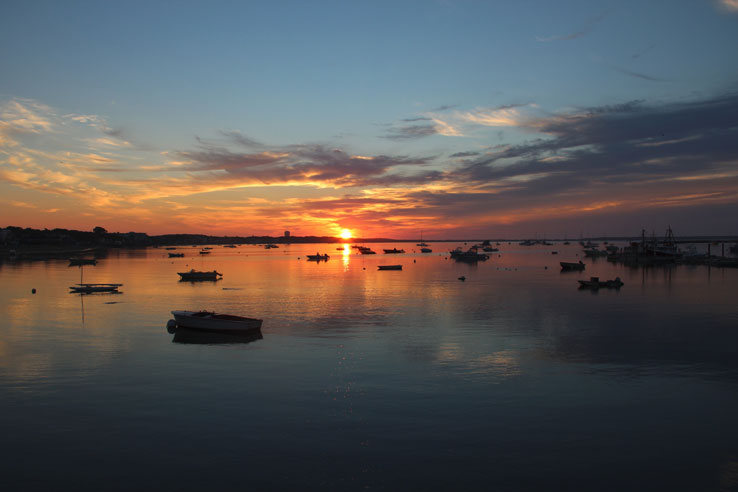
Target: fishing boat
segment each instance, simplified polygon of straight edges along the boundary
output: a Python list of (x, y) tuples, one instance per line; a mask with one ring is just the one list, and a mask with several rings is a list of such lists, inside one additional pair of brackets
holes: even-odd
[(170, 258), (179, 257), (184, 257), (184, 253), (168, 253), (168, 257)]
[(585, 265), (581, 260), (578, 262), (560, 262), (561, 269), (564, 270), (577, 270), (581, 271), (585, 269)]
[(378, 268), (378, 270), (402, 270), (402, 265), (379, 265)]
[(96, 265), (97, 261), (96, 259), (92, 258), (93, 259), (83, 258), (70, 258), (68, 267), (69, 266), (95, 265)]
[(387, 254), (396, 254), (405, 253), (404, 249), (401, 249), (394, 248), (390, 249), (383, 249), (384, 253)]
[(307, 261), (326, 261), (330, 259), (330, 256), (327, 254), (317, 254), (315, 255), (307, 255)]
[(485, 261), (489, 259), (489, 255), (485, 254), (478, 253), (476, 247), (473, 247), (465, 252), (460, 248), (456, 248), (456, 249), (450, 252), (450, 257), (458, 261), (471, 262)]
[(104, 283), (81, 283), (69, 287), (70, 289), (70, 293), (119, 293), (118, 288), (124, 284)]
[(591, 277), (590, 280), (578, 280), (581, 289), (582, 288), (596, 289), (603, 288), (614, 288), (618, 289), (624, 284), (618, 276), (614, 280), (600, 281), (598, 277)]
[(216, 271), (207, 271), (205, 272), (192, 269), (188, 272), (178, 272), (178, 274), (181, 278), (182, 281), (211, 281), (218, 280), (223, 275)]
[(260, 330), (263, 320), (226, 314), (220, 314), (208, 311), (192, 311), (176, 310), (171, 312), (177, 327), (181, 327), (193, 329), (230, 332), (235, 331), (241, 331)]

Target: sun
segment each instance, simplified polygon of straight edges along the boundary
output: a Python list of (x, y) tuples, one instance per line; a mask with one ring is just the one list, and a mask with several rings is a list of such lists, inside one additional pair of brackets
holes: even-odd
[(352, 236), (352, 234), (350, 230), (346, 229), (342, 229), (340, 236), (342, 239), (347, 240), (351, 238)]

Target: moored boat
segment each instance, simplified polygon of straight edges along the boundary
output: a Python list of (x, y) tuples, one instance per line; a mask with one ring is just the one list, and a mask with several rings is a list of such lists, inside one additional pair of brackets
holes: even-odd
[(485, 261), (489, 259), (489, 255), (485, 254), (478, 253), (476, 247), (471, 248), (465, 252), (459, 247), (449, 253), (452, 258), (458, 261), (472, 262)]
[(402, 265), (379, 265), (378, 268), (378, 270), (402, 270)]
[(384, 253), (387, 254), (396, 254), (405, 253), (404, 249), (401, 249), (394, 248), (390, 249), (383, 249)]
[(581, 260), (578, 262), (560, 262), (561, 269), (564, 270), (583, 270), (585, 269), (585, 265)]
[(124, 284), (102, 283), (81, 283), (70, 287), (70, 293), (119, 293), (118, 288)]
[(232, 331), (240, 331), (259, 330), (262, 324), (262, 320), (258, 319), (226, 314), (220, 314), (208, 311), (194, 311), (174, 310), (172, 314), (178, 327), (183, 327), (193, 329), (231, 332)]
[(184, 253), (168, 253), (168, 257), (170, 258), (179, 257), (184, 257)]
[(432, 251), (432, 249), (427, 247), (422, 247), (420, 251), (422, 252), (420, 253), (431, 253)]
[(600, 281), (598, 277), (591, 277), (590, 280), (578, 280), (581, 288), (600, 289), (598, 288), (614, 288), (619, 289), (624, 284), (618, 276), (614, 280)]
[(330, 256), (327, 254), (317, 254), (315, 255), (307, 255), (307, 261), (326, 261), (330, 259)]
[(207, 271), (205, 272), (192, 269), (188, 272), (178, 272), (178, 273), (183, 281), (195, 281), (218, 280), (223, 275), (216, 271)]

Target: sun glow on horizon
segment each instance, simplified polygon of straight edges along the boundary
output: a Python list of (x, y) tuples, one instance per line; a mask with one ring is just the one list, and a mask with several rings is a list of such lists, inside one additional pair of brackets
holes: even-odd
[(347, 240), (352, 238), (352, 232), (348, 229), (342, 229), (340, 236), (342, 239)]

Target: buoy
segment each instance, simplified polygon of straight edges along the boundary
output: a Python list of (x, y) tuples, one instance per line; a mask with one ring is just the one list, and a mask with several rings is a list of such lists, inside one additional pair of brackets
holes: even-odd
[(177, 325), (176, 321), (173, 319), (168, 320), (168, 321), (166, 326), (169, 333), (173, 333), (176, 331)]
[(462, 277), (458, 277), (458, 280), (463, 281), (465, 281), (465, 276), (460, 276)]
[(36, 293), (36, 289), (34, 287), (31, 292), (33, 293), (31, 294), (35, 294)]

